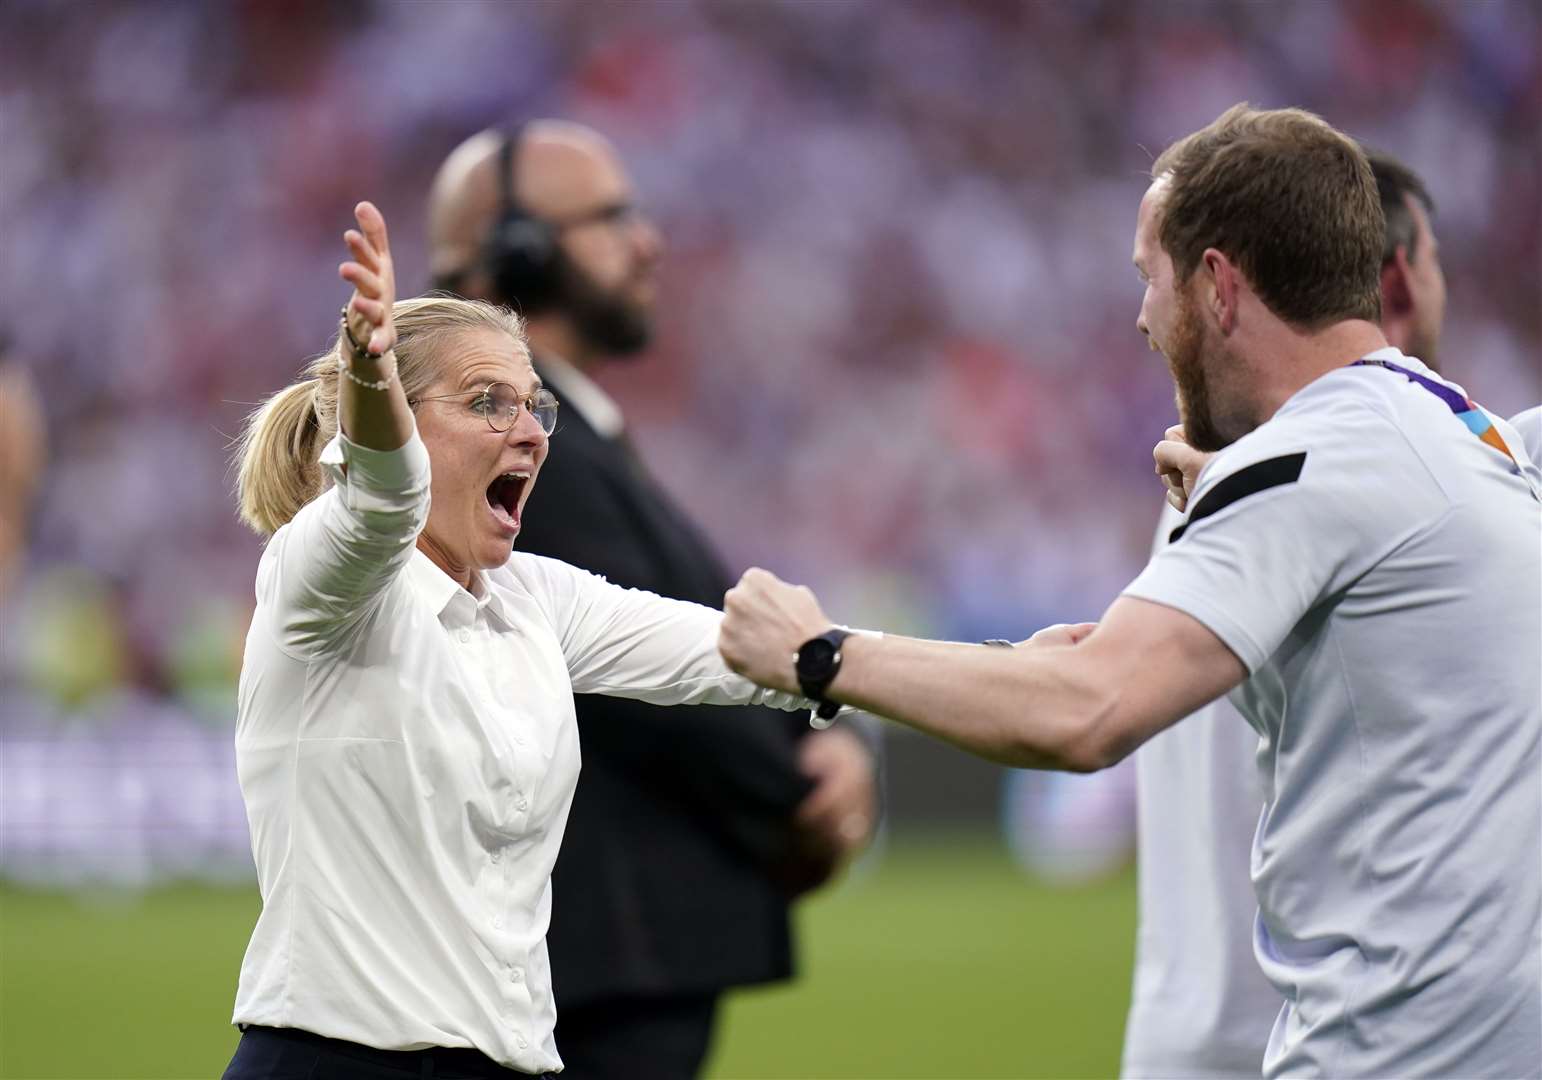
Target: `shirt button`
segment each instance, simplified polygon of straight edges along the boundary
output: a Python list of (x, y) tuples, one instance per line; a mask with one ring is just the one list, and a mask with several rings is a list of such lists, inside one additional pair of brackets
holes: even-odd
[(528, 1041), (522, 1036), (518, 1036), (516, 1039), (516, 1044), (518, 1048), (522, 1050), (528, 1048)]
[(471, 638), (471, 633), (469, 629), (463, 628), (458, 633), (459, 640), (463, 643), (469, 642)]
[(490, 856), (492, 863), (497, 863), (501, 861), (501, 851), (494, 851)]
[(516, 966), (511, 969), (510, 976), (513, 982), (521, 982), (523, 978), (523, 970)]
[(503, 919), (501, 915), (493, 917), (492, 924), (495, 929), (502, 929), (503, 925)]
[(519, 798), (516, 803), (516, 808), (521, 811), (524, 811), (528, 809), (528, 800), (524, 798)]

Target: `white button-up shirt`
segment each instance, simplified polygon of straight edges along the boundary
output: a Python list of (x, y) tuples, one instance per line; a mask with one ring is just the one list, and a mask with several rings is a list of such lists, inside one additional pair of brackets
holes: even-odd
[(417, 434), (398, 452), (373, 452), (338, 438), (322, 456), (333, 485), (273, 536), (261, 560), (239, 691), (237, 758), (264, 905), (244, 960), (234, 1013), (235, 1023), (302, 1029), (379, 1048), (474, 1047), (504, 1065), (532, 1073), (562, 1068), (553, 1037), (556, 1014), (544, 938), (549, 919), (552, 872), (580, 766), (573, 693), (607, 693), (660, 703), (764, 703), (792, 710), (806, 702), (761, 689), (728, 671), (715, 649), (720, 612), (616, 586), (562, 563), (521, 553), (479, 578), (476, 596), (462, 588), (414, 547), (428, 514), (429, 462)]

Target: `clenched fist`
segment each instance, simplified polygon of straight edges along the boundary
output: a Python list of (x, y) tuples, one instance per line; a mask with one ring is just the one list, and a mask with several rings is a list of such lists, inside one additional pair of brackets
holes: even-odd
[(1155, 470), (1165, 485), (1168, 502), (1180, 512), (1186, 510), (1188, 499), (1194, 489), (1198, 475), (1213, 455), (1197, 450), (1187, 443), (1183, 426), (1173, 426), (1166, 430), (1164, 437), (1153, 449)]
[(786, 583), (768, 571), (752, 567), (725, 596), (725, 616), (720, 629), (719, 650), (731, 669), (762, 686), (792, 693), (800, 693), (794, 667), (794, 656), (803, 643), (833, 626), (811, 589)]

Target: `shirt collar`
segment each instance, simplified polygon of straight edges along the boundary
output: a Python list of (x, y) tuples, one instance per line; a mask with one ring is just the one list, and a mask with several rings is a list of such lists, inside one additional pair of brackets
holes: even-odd
[[(415, 548), (408, 562), (407, 572), (409, 584), (417, 595), (425, 601), (434, 612), (442, 617), (452, 606), (470, 611), (475, 608), (475, 599), (434, 563), (421, 549)], [(456, 597), (463, 596), (467, 599), (464, 606)]]
[(618, 438), (624, 430), (624, 417), (618, 404), (595, 381), (574, 365), (553, 353), (541, 353), (537, 359), (544, 376), (556, 384), (550, 388), (558, 395), (562, 408), (571, 408), (599, 434), (606, 438)]
[(483, 571), (476, 572), (473, 582), (473, 591), (468, 592), (446, 574), (420, 549), (415, 549), (406, 567), (409, 585), (419, 597), (423, 599), (440, 619), (453, 625), (464, 626), (474, 622), (477, 610), (482, 609), (509, 629), (518, 629), (509, 611), (503, 590)]
[(1427, 378), (1435, 380), (1449, 386), (1463, 396), (1467, 396), (1464, 388), (1431, 368), (1418, 358), (1404, 354), (1395, 346), (1389, 345), (1366, 354), (1360, 359), (1371, 361), (1383, 361), (1396, 364)]
[(513, 630), (517, 628), (506, 606), (504, 592), (487, 572), (481, 572), (478, 577), (482, 592), (479, 603), (491, 617), (495, 618), (507, 628)]
[(1396, 346), (1388, 345), (1364, 355), (1361, 359), (1365, 360), (1394, 362), (1407, 366), (1410, 361), (1422, 367), (1423, 365), (1414, 358), (1405, 356)]

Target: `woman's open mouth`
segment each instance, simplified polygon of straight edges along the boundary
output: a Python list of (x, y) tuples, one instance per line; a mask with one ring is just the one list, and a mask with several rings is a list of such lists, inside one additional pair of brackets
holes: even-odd
[(512, 535), (518, 532), (520, 525), (519, 517), (521, 500), (531, 477), (531, 473), (527, 471), (517, 471), (500, 474), (486, 488), (486, 498), (493, 516), (501, 528)]

